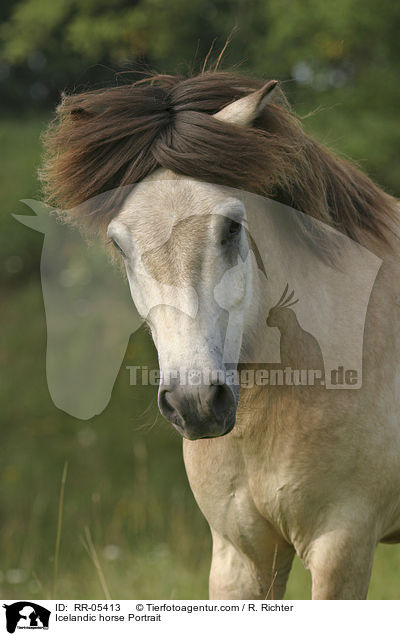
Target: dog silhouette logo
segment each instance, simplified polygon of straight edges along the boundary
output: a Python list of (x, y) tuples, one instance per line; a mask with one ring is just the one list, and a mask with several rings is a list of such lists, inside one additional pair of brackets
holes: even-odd
[(49, 625), (49, 620), (51, 612), (47, 609), (37, 604), (30, 601), (20, 601), (9, 605), (4, 604), (3, 606), (6, 612), (6, 624), (7, 632), (13, 634), (16, 629), (48, 629)]
[[(32, 199), (23, 201), (35, 212), (34, 216), (13, 215), (20, 223), (44, 234), (44, 239), (40, 269), (47, 328), (46, 372), (50, 396), (57, 407), (74, 417), (84, 420), (97, 416), (106, 408), (130, 338), (145, 322), (133, 304), (128, 284), (119, 267), (113, 266), (103, 239), (93, 236), (89, 239), (75, 227), (58, 222), (55, 209)], [(208, 227), (218, 216), (209, 214), (204, 217), (193, 215), (174, 224), (160, 240), (157, 248), (137, 250), (137, 257), (143, 264), (143, 274), (156, 282), (151, 288), (155, 293), (148, 301), (150, 309), (160, 305), (167, 305), (195, 319), (199, 305), (197, 293), (193, 287), (187, 287), (184, 294), (180, 293), (180, 284), (172, 267), (161, 273), (157, 267), (157, 254), (161, 252), (168, 259), (176, 244), (178, 252), (182, 234)], [(240, 263), (227, 266), (227, 276), (240, 276), (240, 271), (250, 263), (250, 252), (254, 257), (258, 270), (267, 278), (261, 255), (250, 233), (245, 228), (249, 250), (240, 255)], [(223, 294), (218, 296), (223, 303)]]

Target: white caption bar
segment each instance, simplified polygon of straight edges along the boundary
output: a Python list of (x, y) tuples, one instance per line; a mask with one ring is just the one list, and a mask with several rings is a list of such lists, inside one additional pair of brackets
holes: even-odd
[(204, 635), (206, 630), (212, 634), (224, 633), (226, 629), (233, 629), (235, 633), (246, 634), (249, 629), (261, 629), (280, 635), (305, 633), (309, 636), (332, 635), (337, 636), (338, 630), (348, 634), (354, 626), (359, 634), (375, 636), (388, 626), (397, 624), (400, 608), (400, 601), (218, 601), (171, 601), (166, 600), (76, 601), (72, 600), (46, 601), (10, 601), (2, 601), (0, 624), (0, 633), (28, 634), (32, 629), (40, 636), (40, 631), (49, 634), (97, 634), (145, 634)]

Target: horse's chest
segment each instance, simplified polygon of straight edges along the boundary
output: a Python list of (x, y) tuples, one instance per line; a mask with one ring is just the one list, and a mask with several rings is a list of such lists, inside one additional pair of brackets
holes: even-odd
[(200, 443), (184, 445), (184, 453), (186, 468), (192, 490), (199, 506), (212, 527), (219, 533), (228, 537), (234, 544), (239, 544), (242, 540), (247, 541), (252, 537), (266, 532), (267, 528), (272, 526), (281, 532), (281, 521), (287, 506), (288, 490), (285, 486), (285, 473), (280, 474), (277, 465), (272, 466), (262, 454), (248, 458), (243, 445), (239, 440), (222, 438), (218, 440), (206, 441)]

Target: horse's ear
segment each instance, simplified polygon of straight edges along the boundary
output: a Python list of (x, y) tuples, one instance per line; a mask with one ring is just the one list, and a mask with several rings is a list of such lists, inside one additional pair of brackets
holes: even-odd
[(274, 90), (278, 82), (275, 80), (271, 80), (260, 89), (238, 99), (225, 107), (213, 116), (218, 120), (242, 126), (250, 126), (262, 111), (265, 105), (271, 98)]

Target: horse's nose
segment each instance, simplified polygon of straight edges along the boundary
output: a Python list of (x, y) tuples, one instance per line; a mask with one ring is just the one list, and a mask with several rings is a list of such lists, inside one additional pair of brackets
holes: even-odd
[(232, 389), (227, 384), (216, 384), (193, 386), (181, 385), (175, 382), (167, 386), (161, 386), (159, 391), (158, 402), (161, 414), (174, 425), (183, 436), (192, 440), (209, 437), (215, 437), (224, 435), (232, 430), (235, 422), (236, 402)]

